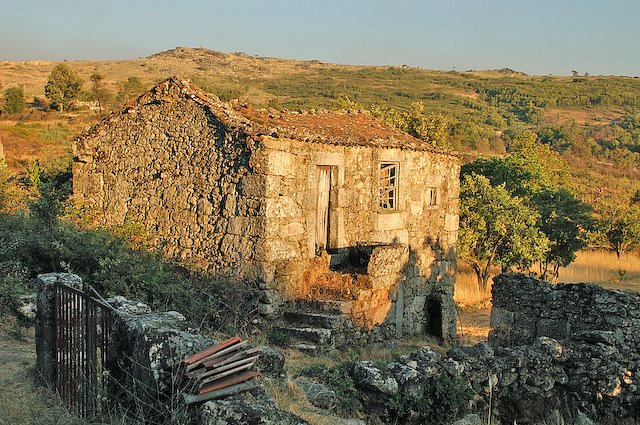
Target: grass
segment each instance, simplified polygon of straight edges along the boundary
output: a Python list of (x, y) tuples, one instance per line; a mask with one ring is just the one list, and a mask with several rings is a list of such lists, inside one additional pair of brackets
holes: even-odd
[(17, 339), (15, 329), (19, 327), (15, 317), (9, 316), (1, 316), (0, 324), (0, 425), (6, 425), (47, 425), (51, 424), (66, 425), (79, 425), (87, 423), (80, 420), (65, 409), (56, 395), (47, 388), (41, 386), (34, 367), (35, 355), (34, 332), (33, 328), (20, 328), (21, 337)]
[(560, 269), (559, 282), (572, 283), (584, 282), (597, 283), (609, 289), (618, 289), (637, 292), (640, 292), (640, 256), (635, 253), (625, 253), (618, 258), (613, 252), (601, 250), (594, 250), (579, 252), (576, 260), (569, 267)]
[[(635, 253), (624, 253), (619, 259), (612, 251), (600, 250), (586, 250), (578, 253), (575, 261), (567, 267), (560, 269), (559, 282), (566, 283), (576, 283), (585, 282), (598, 284), (606, 288), (637, 292), (640, 293), (640, 256)], [(492, 280), (490, 278), (488, 287), (484, 289), (480, 288), (470, 267), (461, 261), (456, 278), (454, 300), (458, 308), (459, 317), (458, 324), (458, 334), (459, 342), (463, 345), (469, 345), (486, 340), (490, 327), (491, 291)], [(499, 269), (492, 269), (492, 277), (499, 273)]]
[[(565, 268), (561, 268), (558, 281), (562, 283), (578, 283), (582, 282), (599, 284), (606, 288), (640, 292), (640, 256), (635, 253), (624, 253), (618, 258), (614, 252), (605, 250), (586, 250), (578, 253), (575, 261)], [(458, 273), (456, 277), (454, 300), (459, 307), (473, 307), (480, 308), (489, 306), (491, 298), (491, 278), (486, 289), (480, 288), (473, 272), (464, 262), (460, 262)], [(492, 277), (499, 273), (498, 268), (492, 270)]]

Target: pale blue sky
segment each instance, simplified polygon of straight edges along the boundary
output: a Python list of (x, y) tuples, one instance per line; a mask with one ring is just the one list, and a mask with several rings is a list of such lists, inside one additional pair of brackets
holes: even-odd
[(487, 69), (507, 67), (533, 74), (569, 75), (572, 70), (593, 74), (640, 75), (640, 0), (270, 0), (0, 0), (0, 60), (127, 59), (145, 56), (178, 46), (203, 47), (225, 52), (241, 51), (249, 54), (350, 64), (391, 65), (404, 64), (426, 68), (448, 70)]

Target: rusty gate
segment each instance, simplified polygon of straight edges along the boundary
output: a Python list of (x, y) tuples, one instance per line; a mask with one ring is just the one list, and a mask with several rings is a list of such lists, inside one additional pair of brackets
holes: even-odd
[(80, 416), (87, 418), (99, 416), (106, 411), (107, 395), (107, 362), (111, 307), (88, 285), (84, 285), (82, 291), (63, 284), (57, 284), (55, 290), (56, 349), (57, 365), (56, 389), (69, 408)]

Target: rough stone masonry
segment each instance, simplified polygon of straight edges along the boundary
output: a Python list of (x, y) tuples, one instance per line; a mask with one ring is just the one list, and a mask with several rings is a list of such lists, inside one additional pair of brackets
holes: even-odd
[(608, 290), (593, 284), (565, 284), (555, 285), (518, 274), (503, 274), (494, 278), (493, 293), (492, 327), (488, 344), (481, 343), (471, 347), (456, 347), (443, 356), (427, 346), (382, 367), (369, 362), (358, 362), (353, 379), (362, 392), (365, 408), (376, 412), (383, 417), (393, 417), (392, 399), (410, 399), (432, 381), (460, 380), (471, 386), (476, 394), (474, 408), (477, 413), (486, 414), (490, 405), (492, 415), (503, 423), (557, 423), (559, 417), (572, 418), (583, 414), (603, 424), (636, 423), (640, 416), (640, 295)]
[[(455, 340), (455, 309), (452, 295), (457, 258), (455, 249), (458, 226), (459, 163), (456, 155), (424, 143), (363, 113), (297, 112), (253, 109), (221, 102), (186, 82), (173, 77), (153, 88), (124, 110), (113, 114), (76, 139), (74, 146), (73, 183), (75, 200), (105, 224), (141, 223), (166, 255), (216, 275), (258, 281), (264, 290), (264, 301), (276, 306), (285, 298), (299, 297), (305, 274), (316, 262), (322, 252), (339, 253), (362, 244), (402, 244), (409, 251), (402, 268), (374, 290), (388, 306), (388, 314), (375, 322), (392, 321), (398, 335), (425, 333), (431, 326), (427, 306), (436, 304), (441, 327), (436, 333), (447, 341)], [(382, 302), (368, 295), (358, 305), (356, 316)]]

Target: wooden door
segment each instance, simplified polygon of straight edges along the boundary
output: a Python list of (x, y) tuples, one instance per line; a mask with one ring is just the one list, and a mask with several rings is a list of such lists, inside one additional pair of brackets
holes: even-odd
[(316, 224), (316, 252), (318, 253), (329, 248), (328, 244), (329, 226), (329, 211), (330, 189), (331, 166), (317, 166), (317, 201)]

